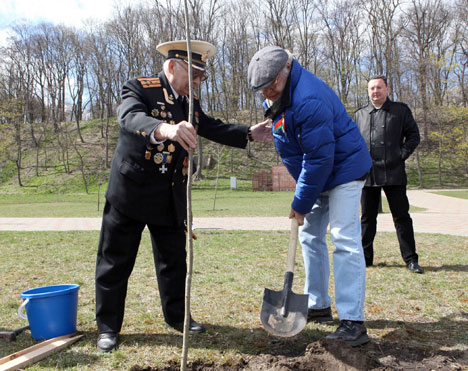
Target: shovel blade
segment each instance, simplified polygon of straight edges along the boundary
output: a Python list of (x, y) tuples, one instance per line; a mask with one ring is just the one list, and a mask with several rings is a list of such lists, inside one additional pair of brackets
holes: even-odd
[[(305, 326), (307, 321), (308, 299), (308, 295), (304, 294), (296, 294), (291, 291), (287, 292), (286, 290), (278, 291), (269, 290), (265, 288), (262, 306), (260, 315), (263, 326), (267, 331), (273, 335), (283, 337), (290, 337), (299, 333)], [(286, 294), (288, 297), (286, 312), (286, 316), (284, 316), (284, 305)]]

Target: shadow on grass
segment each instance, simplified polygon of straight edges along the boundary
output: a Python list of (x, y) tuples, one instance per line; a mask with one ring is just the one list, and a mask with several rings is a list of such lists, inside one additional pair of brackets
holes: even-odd
[[(452, 369), (460, 370), (460, 364), (466, 363), (466, 356), (464, 351), (460, 350), (451, 350), (433, 349), (412, 343), (397, 341), (390, 341), (382, 339), (372, 339), (367, 343), (359, 347), (352, 347), (340, 341), (330, 341), (330, 339), (323, 339), (318, 342), (320, 347), (314, 344), (315, 349), (322, 347), (321, 358), (329, 361), (323, 369), (382, 370), (430, 370), (443, 369), (447, 370)], [(315, 354), (309, 353), (306, 355), (312, 358), (316, 353), (319, 354), (316, 349)], [(341, 367), (337, 367), (336, 360), (341, 362)]]
[[(324, 337), (326, 333), (316, 329), (306, 328), (299, 334), (290, 338), (278, 338), (271, 336), (261, 328), (251, 329), (246, 329), (229, 326), (210, 325), (206, 324), (207, 332), (203, 334), (194, 334), (189, 337), (189, 348), (194, 349), (216, 350), (222, 353), (232, 351), (239, 354), (252, 355), (266, 354), (277, 356), (295, 357), (303, 355), (308, 344)], [(72, 367), (89, 366), (99, 362), (104, 357), (110, 357), (109, 353), (98, 352), (96, 345), (98, 335), (96, 331), (81, 331), (77, 333), (83, 335), (74, 348), (68, 348), (69, 351), (65, 354), (49, 357), (41, 361), (41, 367), (62, 369)], [(116, 357), (131, 357), (133, 350), (143, 345), (147, 348), (168, 347), (182, 348), (183, 339), (182, 334), (171, 330), (167, 330), (171, 332), (159, 333), (127, 333), (120, 334), (118, 347)], [(34, 344), (23, 345), (13, 342), (9, 342), (11, 354)], [(35, 343), (30, 337), (20, 343)]]
[[(408, 364), (413, 366), (419, 362), (432, 362), (438, 354), (452, 360), (465, 361), (463, 351), (442, 349), (446, 346), (457, 344), (467, 345), (468, 312), (444, 317), (436, 322), (423, 323), (398, 321), (374, 320), (366, 322), (368, 329), (390, 329), (383, 337), (371, 338), (370, 342), (360, 347), (353, 348), (343, 343), (324, 338), (338, 323), (337, 319), (327, 327), (309, 323), (302, 332), (292, 338), (279, 338), (271, 336), (262, 328), (240, 328), (231, 326), (206, 324), (207, 333), (190, 335), (189, 342), (189, 349), (213, 350), (223, 353), (233, 352), (242, 356), (269, 356), (275, 362), (285, 357), (316, 357), (329, 354), (346, 365), (355, 366), (362, 364), (369, 366), (383, 366), (382, 362), (392, 362), (392, 366)], [(64, 369), (70, 367), (78, 368), (91, 366), (100, 362), (111, 362), (116, 359), (128, 358), (140, 347), (154, 349), (171, 347), (182, 349), (182, 334), (170, 329), (161, 333), (124, 333), (120, 335), (119, 348), (115, 355), (100, 353), (96, 350), (97, 331), (80, 332), (83, 336), (72, 351), (68, 351), (66, 355), (51, 357), (41, 361), (41, 367)], [(461, 316), (463, 320), (453, 320)]]
[[(370, 329), (393, 329), (381, 337), (382, 339), (392, 341), (406, 341), (417, 342), (423, 345), (440, 348), (446, 346), (463, 345), (468, 346), (468, 312), (461, 312), (448, 315), (443, 317), (439, 320), (434, 322), (416, 322), (400, 321), (376, 320), (366, 321), (366, 326)], [(453, 320), (459, 316), (464, 320)]]
[[(464, 272), (468, 272), (468, 265), (455, 264), (451, 265), (442, 265), (438, 267), (434, 266), (423, 266), (425, 265), (420, 263), (421, 267), (423, 268), (425, 272), (434, 272), (445, 271)], [(403, 264), (400, 265), (396, 264), (388, 264), (384, 262), (382, 263), (374, 264), (373, 266), (368, 268), (405, 268), (407, 267)]]
[[(312, 342), (326, 336), (326, 332), (316, 329), (306, 327), (302, 332), (295, 336), (290, 338), (280, 338), (269, 335), (266, 331), (261, 328), (254, 329), (205, 324), (207, 329), (207, 333), (190, 335), (189, 342), (191, 348), (210, 349), (215, 349), (222, 352), (231, 350), (237, 352), (250, 355), (255, 355), (263, 353), (293, 357), (303, 354), (307, 345)], [(183, 339), (182, 334), (175, 331), (171, 333), (139, 334), (122, 334), (120, 338), (120, 344), (134, 347), (143, 342), (147, 345), (154, 346), (165, 345), (181, 347)]]
[(433, 272), (444, 271), (466, 272), (468, 272), (468, 266), (466, 265), (454, 264), (456, 265), (443, 265), (439, 267), (427, 267), (424, 269), (428, 272), (433, 271)]

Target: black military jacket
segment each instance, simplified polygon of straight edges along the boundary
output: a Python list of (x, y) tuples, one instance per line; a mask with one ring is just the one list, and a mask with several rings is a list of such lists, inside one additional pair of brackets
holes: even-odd
[[(120, 128), (119, 139), (112, 163), (106, 197), (111, 205), (127, 216), (146, 223), (164, 226), (180, 225), (186, 220), (186, 188), (188, 168), (188, 153), (176, 142), (168, 140), (158, 145), (150, 143), (150, 135), (161, 122), (175, 124), (187, 118), (181, 105), (174, 97), (170, 86), (163, 72), (158, 76), (128, 80), (122, 88), (122, 102), (118, 109), (118, 117)], [(205, 114), (201, 109), (198, 99), (194, 99), (194, 124), (197, 128), (199, 135), (222, 144), (244, 148), (247, 142), (247, 126), (224, 123)], [(188, 113), (188, 102), (184, 110)]]
[(419, 129), (408, 106), (404, 103), (394, 102), (387, 98), (379, 113), (377, 113), (373, 105), (370, 103), (355, 112), (354, 119), (358, 126), (365, 140), (371, 155), (373, 162), (372, 168), (366, 180), (366, 186), (403, 185), (407, 185), (407, 179), (405, 169), (405, 160), (413, 153), (420, 141)]

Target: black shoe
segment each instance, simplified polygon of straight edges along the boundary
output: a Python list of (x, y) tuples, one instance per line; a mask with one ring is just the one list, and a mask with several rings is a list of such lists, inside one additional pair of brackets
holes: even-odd
[(369, 339), (366, 328), (364, 323), (359, 323), (355, 321), (346, 320), (342, 320), (339, 326), (335, 332), (325, 337), (331, 339), (337, 339), (341, 338), (348, 344), (352, 346), (358, 346), (367, 343)]
[[(190, 321), (189, 329), (189, 333), (192, 334), (199, 333), (203, 333), (207, 330), (206, 329), (203, 325), (198, 323), (192, 319)], [(166, 326), (176, 330), (176, 331), (183, 332), (184, 322), (183, 322), (172, 324), (166, 323)]]
[(407, 263), (407, 269), (411, 271), (413, 273), (423, 274), (424, 271), (423, 270), (418, 264), (416, 261), (409, 261), (411, 262)]
[(97, 347), (100, 352), (110, 352), (117, 348), (118, 340), (118, 334), (111, 332), (107, 333), (103, 333), (99, 334), (99, 335), (97, 343)]
[(308, 309), (307, 318), (307, 322), (315, 322), (319, 323), (324, 322), (328, 322), (333, 321), (332, 312), (330, 307), (326, 307), (328, 308), (318, 309), (314, 309), (310, 308)]

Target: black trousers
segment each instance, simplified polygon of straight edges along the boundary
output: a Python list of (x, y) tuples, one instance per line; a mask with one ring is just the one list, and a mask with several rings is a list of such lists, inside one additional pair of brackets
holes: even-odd
[(377, 228), (377, 218), (381, 192), (382, 187), (388, 201), (396, 231), (403, 260), (407, 263), (411, 261), (418, 261), (418, 256), (416, 252), (413, 225), (409, 212), (409, 203), (407, 198), (405, 185), (397, 185), (393, 186), (373, 187), (364, 187), (362, 192), (361, 201), (361, 214), (362, 242), (366, 265), (372, 265), (374, 256), (373, 243)]
[[(97, 257), (95, 282), (96, 296), (96, 319), (99, 333), (108, 332), (120, 332), (123, 320), (128, 281), (134, 266), (142, 234), (146, 224), (132, 219), (123, 214), (106, 202), (103, 218)], [(186, 238), (183, 224), (179, 227), (164, 227), (147, 224), (151, 237), (154, 261), (164, 317), (167, 323), (173, 324), (183, 322), (185, 309), (186, 249), (185, 251)]]

